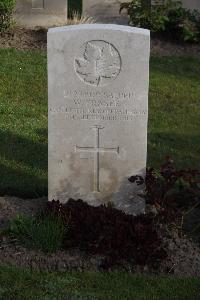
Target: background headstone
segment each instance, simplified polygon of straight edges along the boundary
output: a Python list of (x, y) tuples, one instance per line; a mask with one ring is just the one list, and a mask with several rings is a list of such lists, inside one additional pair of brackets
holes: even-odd
[[(85, 14), (89, 16), (94, 17), (97, 22), (102, 23), (112, 23), (125, 25), (128, 23), (128, 19), (127, 15), (123, 12), (120, 14), (119, 12), (120, 8), (120, 4), (126, 1), (122, 0), (83, 0), (83, 14)], [(131, 0), (127, 0), (126, 2), (131, 2)]]
[(28, 27), (45, 26), (50, 26), (56, 24), (62, 23), (67, 20), (67, 0), (57, 0), (59, 1), (51, 0), (17, 0), (16, 8), (15, 13), (15, 18), (18, 24)]
[[(198, 0), (181, 0), (181, 1), (183, 5), (183, 7), (184, 7), (191, 10), (195, 9), (200, 10), (200, 1)], [(151, 0), (151, 4), (154, 5), (160, 5), (164, 4), (165, 0)]]
[(183, 6), (189, 9), (193, 9), (191, 10), (195, 9), (200, 10), (200, 1), (198, 0), (182, 0), (183, 4)]
[(105, 204), (111, 202), (118, 208), (130, 213), (137, 213), (144, 210), (144, 202), (137, 195), (140, 188), (128, 182), (128, 177), (135, 174), (144, 174), (146, 167), (147, 142), (148, 95), (150, 39), (148, 30), (116, 25), (109, 25), (94, 24), (63, 27), (48, 30), (48, 37), (49, 115), (49, 200), (59, 200), (65, 203), (69, 198), (82, 199), (93, 205)]

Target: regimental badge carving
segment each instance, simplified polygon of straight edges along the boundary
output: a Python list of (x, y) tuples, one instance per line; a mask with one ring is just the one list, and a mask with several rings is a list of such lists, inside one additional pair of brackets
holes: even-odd
[(75, 70), (80, 79), (87, 84), (92, 85), (97, 87), (100, 86), (104, 86), (109, 84), (116, 79), (119, 74), (121, 70), (121, 58), (119, 53), (117, 49), (111, 44), (105, 41), (98, 40), (94, 40), (88, 42), (83, 45), (81, 49), (81, 54), (79, 58), (75, 58)]

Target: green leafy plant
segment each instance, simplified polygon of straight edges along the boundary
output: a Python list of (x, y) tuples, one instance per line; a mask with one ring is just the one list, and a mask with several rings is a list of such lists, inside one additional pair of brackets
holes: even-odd
[(10, 27), (12, 23), (12, 15), (15, 7), (16, 1), (17, 0), (0, 0), (0, 32), (4, 31)]
[(181, 1), (168, 0), (164, 1), (162, 5), (152, 5), (151, 7), (148, 5), (144, 5), (143, 0), (134, 0), (131, 2), (126, 2), (122, 3), (120, 8), (120, 12), (125, 9), (130, 18), (129, 25), (139, 27), (150, 29), (152, 32), (159, 33), (164, 33), (172, 38), (182, 40), (182, 41), (199, 42), (200, 40), (200, 14), (197, 10), (191, 11), (183, 8)]
[(57, 251), (61, 249), (65, 232), (65, 228), (61, 219), (51, 216), (38, 217), (34, 218), (34, 217), (19, 216), (12, 220), (11, 222), (9, 230), (10, 235), (15, 238), (24, 245), (29, 248), (37, 249), (41, 250), (46, 253), (52, 253)]

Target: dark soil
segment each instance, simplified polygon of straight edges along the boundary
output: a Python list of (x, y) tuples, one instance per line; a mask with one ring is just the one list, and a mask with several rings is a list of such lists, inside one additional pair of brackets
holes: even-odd
[[(15, 48), (21, 50), (46, 50), (47, 44), (47, 29), (43, 28), (27, 29), (17, 27), (10, 30), (0, 35), (0, 48)], [(151, 42), (151, 54), (159, 56), (200, 56), (200, 44), (176, 43), (176, 42), (155, 37), (152, 37)]]
[(39, 28), (34, 30), (29, 29), (25, 29), (17, 27), (7, 31), (4, 33), (0, 34), (0, 48), (14, 48), (20, 50), (46, 50), (47, 44), (47, 30), (43, 28)]
[[(100, 216), (98, 213), (92, 214), (91, 223), (86, 221), (91, 218), (82, 213), (82, 218), (72, 226), (71, 235), (77, 226), (79, 231), (74, 239), (70, 237), (72, 243), (69, 249), (52, 254), (45, 254), (39, 251), (35, 250), (26, 249), (15, 240), (5, 236), (4, 234), (0, 234), (0, 265), (12, 265), (31, 268), (32, 269), (54, 271), (78, 270), (79, 271), (97, 271), (108, 270), (122, 270), (131, 272), (154, 273), (159, 273), (190, 276), (200, 276), (200, 249), (193, 241), (185, 237), (181, 238), (176, 234), (167, 236), (163, 239), (162, 246), (169, 256), (161, 262), (158, 269), (153, 266), (135, 264), (135, 257), (132, 259), (123, 259), (112, 265), (104, 265), (108, 256), (101, 253), (97, 253), (94, 242), (97, 238), (93, 239), (91, 245), (90, 252), (84, 251), (85, 243), (81, 245), (73, 242), (82, 239), (86, 236), (81, 237), (79, 233), (84, 232), (89, 233), (90, 237), (94, 232), (95, 223), (99, 229), (102, 224), (102, 220), (99, 220)], [(1, 228), (5, 229), (12, 218), (19, 214), (33, 215), (40, 210), (46, 208), (46, 198), (31, 200), (24, 200), (12, 197), (2, 197), (0, 200), (0, 220)], [(78, 206), (83, 209), (84, 204), (75, 206), (72, 202), (69, 206), (73, 215), (70, 223), (73, 224), (72, 220), (78, 215), (80, 216), (80, 211), (76, 213)], [(119, 229), (119, 225), (116, 223), (114, 227), (107, 228), (109, 237), (111, 232), (116, 233), (115, 229)], [(121, 219), (120, 224), (122, 220), (116, 212), (116, 217)], [(113, 219), (118, 220), (113, 217), (109, 222), (112, 223)], [(125, 235), (123, 240), (128, 241)], [(131, 228), (127, 228), (127, 232), (130, 231)], [(107, 222), (103, 221), (105, 227)], [(88, 228), (84, 227), (88, 223)], [(90, 234), (90, 228), (93, 233)]]

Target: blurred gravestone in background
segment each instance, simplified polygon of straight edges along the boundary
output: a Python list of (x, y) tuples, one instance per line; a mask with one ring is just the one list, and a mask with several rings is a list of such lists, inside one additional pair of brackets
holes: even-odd
[(57, 0), (59, 1), (51, 0), (30, 0), (32, 1), (24, 0), (17, 0), (16, 8), (14, 16), (16, 20), (18, 25), (24, 26), (26, 27), (47, 26), (51, 26), (55, 24), (64, 23), (67, 19), (67, 0)]
[(123, 2), (131, 2), (131, 0), (125, 0), (127, 1), (121, 0), (83, 0), (83, 14), (85, 14), (89, 16), (96, 18), (94, 19), (99, 23), (110, 23), (126, 25), (128, 23), (128, 19), (127, 16), (119, 13), (120, 5)]

